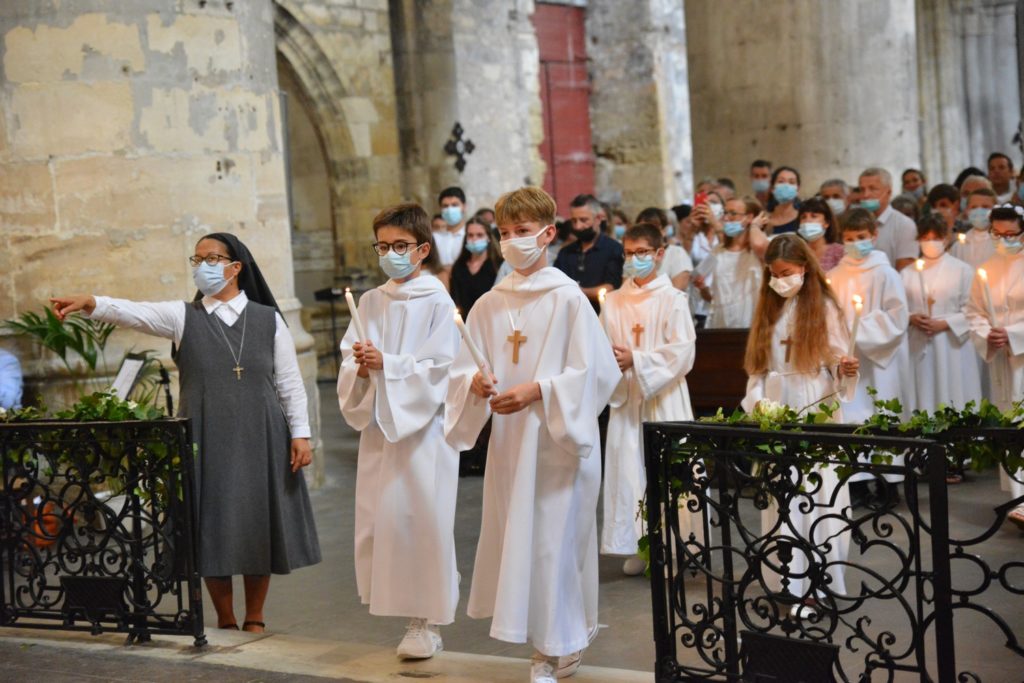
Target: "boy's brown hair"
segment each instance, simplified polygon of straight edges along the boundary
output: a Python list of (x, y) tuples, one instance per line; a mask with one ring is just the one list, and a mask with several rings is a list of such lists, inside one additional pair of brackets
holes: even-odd
[(554, 223), (557, 206), (553, 198), (543, 190), (537, 187), (527, 186), (505, 194), (500, 197), (495, 206), (495, 219), (499, 226), (527, 222), (535, 222), (545, 227)]
[(394, 227), (409, 233), (415, 240), (418, 245), (429, 244), (430, 248), (428, 255), (422, 261), (423, 265), (427, 270), (434, 271), (441, 265), (433, 238), (431, 226), (431, 218), (421, 206), (415, 203), (403, 203), (386, 208), (379, 212), (373, 220), (373, 229), (375, 236), (382, 227)]
[(653, 249), (657, 250), (663, 246), (663, 238), (661, 229), (652, 223), (644, 222), (640, 222), (629, 228), (623, 237), (623, 243), (627, 240), (645, 240)]
[(875, 216), (870, 212), (861, 208), (855, 208), (847, 211), (840, 216), (840, 234), (849, 231), (856, 231), (867, 230), (873, 235), (877, 234), (878, 226)]

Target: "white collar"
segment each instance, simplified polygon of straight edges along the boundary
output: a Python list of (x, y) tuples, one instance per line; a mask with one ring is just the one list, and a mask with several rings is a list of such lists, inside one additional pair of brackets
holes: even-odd
[(891, 203), (881, 212), (877, 219), (879, 224), (884, 224), (889, 218), (893, 210)]
[(248, 302), (247, 294), (242, 290), (233, 298), (226, 302), (205, 295), (202, 300), (203, 305), (207, 313), (212, 313), (222, 305), (226, 305), (233, 310), (236, 314), (240, 315)]

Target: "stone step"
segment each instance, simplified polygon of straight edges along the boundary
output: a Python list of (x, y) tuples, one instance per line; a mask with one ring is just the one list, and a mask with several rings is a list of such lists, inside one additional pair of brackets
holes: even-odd
[[(400, 662), (392, 650), (358, 643), (330, 641), (279, 634), (252, 634), (214, 629), (207, 632), (210, 645), (201, 649), (192, 648), (190, 638), (155, 636), (149, 644), (125, 646), (123, 634), (107, 634), (92, 636), (86, 633), (0, 628), (0, 640), (25, 646), (40, 645), (67, 651), (70, 658), (76, 652), (89, 652), (123, 660), (128, 674), (133, 667), (156, 667), (161, 661), (182, 664), (183, 659), (199, 664), (208, 664), (365, 683), (391, 683), (403, 679), (425, 679), (439, 683), (523, 683), (529, 680), (529, 662), (523, 659), (443, 651), (430, 660), (415, 662)], [(653, 674), (619, 669), (589, 666), (584, 663), (576, 675), (567, 680), (577, 683), (650, 683)]]

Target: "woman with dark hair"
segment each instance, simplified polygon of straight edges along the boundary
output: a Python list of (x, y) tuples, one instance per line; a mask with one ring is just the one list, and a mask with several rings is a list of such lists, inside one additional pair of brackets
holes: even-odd
[(301, 469), (312, 461), (306, 396), (293, 341), (272, 294), (248, 248), (232, 234), (216, 233), (200, 238), (190, 259), (197, 292), (192, 302), (172, 301), (149, 303), (86, 295), (50, 299), (60, 320), (79, 310), (92, 318), (172, 340), (172, 352), (180, 374), (179, 415), (191, 418), (197, 450), (196, 487), (199, 504), (199, 574), (204, 577), (218, 617), (218, 628), (238, 629), (233, 607), (232, 575), (244, 575), (246, 612), (243, 629), (255, 632), (264, 631), (263, 608), (272, 575), (318, 563), (321, 557), (311, 506)]
[(786, 166), (779, 166), (771, 175), (771, 192), (772, 196), (769, 202), (769, 216), (766, 231), (768, 235), (796, 232), (799, 224), (798, 212), (800, 204), (798, 196), (800, 184), (800, 175), (796, 169)]
[(807, 243), (811, 251), (817, 258), (823, 270), (827, 272), (837, 265), (844, 255), (844, 248), (838, 241), (838, 228), (835, 217), (829, 205), (825, 200), (815, 197), (804, 202), (799, 209), (798, 216), (799, 227), (797, 232)]
[(476, 217), (467, 221), (465, 238), (462, 251), (453, 265), (451, 276), (450, 292), (457, 308), (465, 318), (477, 299), (493, 287), (502, 261), (498, 241), (486, 222), (482, 219)]

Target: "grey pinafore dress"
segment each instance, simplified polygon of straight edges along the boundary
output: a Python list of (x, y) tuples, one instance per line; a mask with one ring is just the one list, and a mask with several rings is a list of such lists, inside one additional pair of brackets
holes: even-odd
[(274, 382), (274, 346), (276, 310), (249, 300), (243, 312), (246, 330), (240, 365), (244, 368), (240, 381), (232, 370), (235, 364), (221, 329), (237, 355), (242, 337), (243, 316), (230, 328), (214, 314), (207, 313), (201, 302), (187, 302), (183, 336), (175, 357), (180, 373), (180, 415), (192, 418), (193, 437), (199, 448), (195, 470), (199, 512), (199, 573), (204, 576), (287, 574), (293, 569), (318, 563), (321, 557), (310, 501), (302, 472), (290, 472), (290, 433)]

